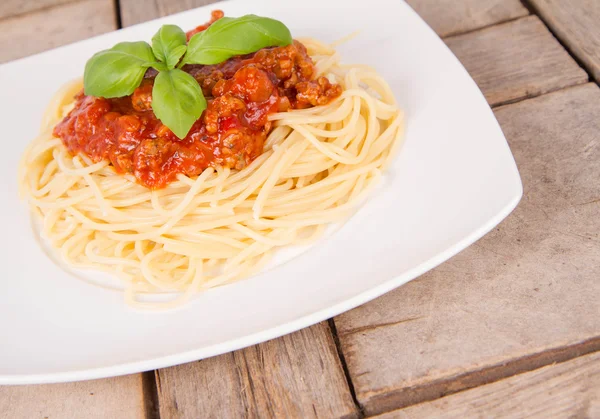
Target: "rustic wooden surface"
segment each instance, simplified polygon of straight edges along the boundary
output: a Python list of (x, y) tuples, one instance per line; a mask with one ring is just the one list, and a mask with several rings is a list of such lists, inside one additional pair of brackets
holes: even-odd
[(595, 353), (562, 363), (550, 365), (533, 371), (521, 374), (490, 384), (482, 386), (433, 401), (390, 412), (377, 417), (377, 419), (404, 419), (417, 418), (462, 419), (468, 417), (493, 418), (512, 418), (545, 419), (554, 417), (595, 418), (600, 417), (600, 353)]
[[(120, 4), (122, 24), (124, 27), (147, 21), (155, 18), (169, 15), (202, 6), (214, 3), (219, 0), (180, 0), (176, 1), (170, 0), (155, 0), (151, 2), (144, 2), (137, 0), (120, 0)], [(207, 15), (207, 21), (209, 16)]]
[[(113, 0), (83, 0), (34, 11), (28, 14), (15, 16), (0, 20), (0, 63), (29, 55), (117, 29), (116, 18)], [(5, 4), (0, 2), (0, 10), (4, 10)], [(64, 24), (68, 23), (69, 27)]]
[(600, 81), (600, 32), (598, 28), (600, 20), (600, 2), (596, 0), (530, 0), (532, 5), (554, 32), (572, 52), (585, 66), (598, 83)]
[[(535, 17), (519, 0), (407, 0), (444, 39), (467, 68), (492, 105), (519, 102), (495, 108), (521, 172), (526, 194), (516, 211), (493, 232), (439, 268), (389, 294), (327, 322), (275, 340), (218, 357), (149, 373), (78, 383), (0, 388), (0, 416), (20, 418), (116, 417), (120, 418), (239, 417), (359, 417), (389, 411), (388, 417), (527, 417), (598, 417), (599, 354), (584, 355), (600, 350), (600, 281), (600, 116), (600, 92), (578, 63), (598, 80), (599, 3), (594, 0), (530, 0)], [(22, 2), (11, 0), (0, 2), (0, 63), (115, 29), (118, 23), (126, 26), (213, 2), (209, 0), (118, 0), (39, 0)]]
[(353, 401), (340, 363), (335, 345), (327, 323), (321, 323), (284, 337), (238, 351), (197, 362), (157, 371), (157, 384), (161, 418), (204, 418), (216, 416), (236, 418), (241, 417), (265, 417), (274, 418), (287, 417), (310, 418), (353, 418), (358, 416), (358, 411)]
[(463, 0), (459, 1), (453, 0), (406, 0), (409, 5), (442, 37), (470, 31), (527, 15), (528, 11), (519, 0)]
[(108, 418), (131, 419), (145, 418), (147, 409), (146, 404), (144, 387), (141, 373), (127, 376), (99, 380), (71, 383), (44, 385), (18, 386), (0, 386), (0, 417), (9, 419), (31, 419), (44, 418), (51, 419)]
[(490, 104), (495, 105), (519, 100), (587, 81), (587, 75), (570, 56), (536, 16), (531, 16), (474, 32), (445, 39), (446, 43), (460, 60), (478, 84)]
[(0, 9), (0, 19), (21, 14), (23, 14), (37, 10), (48, 8), (71, 1), (69, 0), (31, 0), (27, 1), (19, 0), (3, 0), (2, 6)]

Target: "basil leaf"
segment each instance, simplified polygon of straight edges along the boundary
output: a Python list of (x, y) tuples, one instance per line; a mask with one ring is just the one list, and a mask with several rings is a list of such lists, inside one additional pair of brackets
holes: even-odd
[(155, 69), (155, 70), (159, 72), (164, 71), (168, 71), (169, 69), (165, 63), (159, 62), (153, 62), (152, 64), (151, 62), (151, 67)]
[(257, 51), (262, 48), (273, 46), (284, 46), (292, 43), (292, 37), (288, 28), (281, 22), (273, 19), (251, 15), (247, 15), (239, 18), (221, 18), (214, 23), (205, 30), (193, 36), (188, 43), (187, 52), (181, 64), (203, 64), (207, 65), (220, 63), (234, 56), (247, 54)]
[(156, 117), (171, 130), (177, 137), (181, 139), (185, 138), (193, 124), (199, 119), (207, 104), (199, 84), (190, 74), (178, 69), (172, 69), (172, 70), (161, 72), (156, 76), (152, 92), (152, 108)]
[(176, 47), (172, 50), (171, 51), (167, 57), (166, 64), (169, 69), (173, 69), (177, 64), (182, 56), (183, 56), (187, 49), (187, 45), (181, 45), (177, 47)]
[(126, 96), (132, 93), (140, 84), (147, 68), (151, 66), (155, 59), (150, 46), (145, 42), (122, 42), (107, 50), (101, 51), (93, 55), (86, 63), (84, 74), (84, 91), (86, 95), (109, 98)]
[(152, 37), (152, 50), (157, 59), (168, 64), (168, 58), (174, 49), (183, 46), (185, 46), (187, 41), (185, 33), (181, 28), (175, 25), (163, 25), (156, 34)]

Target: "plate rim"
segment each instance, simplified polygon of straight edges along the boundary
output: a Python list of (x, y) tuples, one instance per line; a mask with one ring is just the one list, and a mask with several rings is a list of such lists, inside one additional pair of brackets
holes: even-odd
[(73, 382), (120, 376), (160, 369), (213, 357), (277, 338), (297, 331), (334, 317), (342, 313), (357, 307), (379, 297), (392, 290), (399, 287), (433, 269), (465, 249), (485, 235), (504, 220), (516, 207), (520, 201), (523, 193), (522, 183), (519, 176), (519, 189), (514, 197), (497, 215), (493, 217), (484, 225), (431, 258), (400, 275), (392, 278), (355, 296), (326, 308), (261, 331), (198, 349), (181, 352), (171, 355), (131, 362), (126, 362), (108, 366), (68, 371), (37, 374), (0, 374), (0, 385), (17, 385)]

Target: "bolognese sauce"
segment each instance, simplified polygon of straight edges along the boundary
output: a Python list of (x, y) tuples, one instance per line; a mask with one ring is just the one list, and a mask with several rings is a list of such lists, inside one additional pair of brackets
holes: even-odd
[[(110, 162), (118, 173), (132, 174), (139, 184), (154, 189), (165, 187), (180, 173), (190, 176), (197, 176), (206, 168), (219, 166), (241, 170), (262, 153), (264, 142), (272, 127), (268, 115), (278, 112), (326, 104), (341, 94), (341, 86), (330, 82), (326, 77), (317, 77), (314, 64), (305, 47), (298, 40), (287, 46), (266, 48), (245, 56), (235, 57), (216, 65), (186, 65), (182, 69), (192, 75), (199, 83), (207, 100), (207, 107), (184, 139), (177, 138), (154, 114), (151, 107), (153, 82), (157, 72), (149, 69), (142, 83), (130, 96), (108, 99), (77, 94), (73, 110), (54, 128), (54, 135), (60, 138), (71, 154), (84, 153), (96, 162), (106, 160)], [(223, 15), (221, 11), (214, 11), (210, 22), (188, 32), (188, 39), (194, 34), (203, 30)]]

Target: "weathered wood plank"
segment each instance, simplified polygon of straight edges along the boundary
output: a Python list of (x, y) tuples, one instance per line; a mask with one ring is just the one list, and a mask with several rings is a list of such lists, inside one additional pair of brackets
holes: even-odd
[(586, 67), (598, 83), (600, 80), (600, 28), (598, 24), (600, 20), (600, 2), (596, 0), (573, 0), (569, 1), (559, 0), (531, 0), (531, 3), (542, 18), (567, 47)]
[(387, 413), (376, 417), (380, 419), (397, 419), (420, 418), (456, 419), (489, 417), (542, 419), (563, 417), (592, 418), (600, 417), (600, 353), (595, 353), (566, 362), (552, 365), (508, 378), (492, 384), (486, 385), (432, 401)]
[(293, 417), (312, 418), (356, 417), (357, 413), (327, 323), (321, 323), (314, 326), (268, 342), (231, 353), (197, 362), (157, 371), (157, 380), (160, 414), (162, 419), (175, 418)]
[(407, 0), (408, 4), (441, 36), (447, 36), (462, 33), (527, 15), (528, 11), (519, 0)]
[(84, 417), (89, 418), (146, 418), (146, 409), (144, 400), (142, 374), (131, 375), (107, 379), (61, 384), (18, 386), (0, 386), (0, 416), (13, 419), (48, 418), (59, 418), (63, 419)]
[[(121, 0), (120, 3), (122, 25), (125, 27), (157, 18), (217, 2), (218, 0), (156, 0), (152, 2), (141, 2), (138, 0)], [(209, 17), (207, 14), (207, 21)], [(202, 22), (197, 23), (201, 24)]]
[[(85, 0), (6, 19), (0, 21), (0, 63), (29, 55), (116, 29), (116, 15), (113, 0)], [(66, 26), (65, 22), (70, 22)]]
[(600, 349), (600, 298), (600, 167), (600, 89), (594, 84), (586, 84), (496, 109), (496, 114), (509, 142), (519, 168), (524, 186), (524, 196), (519, 206), (498, 228), (446, 263), (420, 278), (374, 301), (335, 318), (341, 345), (358, 400), (369, 413), (375, 413), (437, 397), (591, 351)]
[(3, 0), (0, 6), (0, 19), (8, 17), (22, 14), (58, 5), (66, 3), (73, 0), (30, 0), (26, 1), (20, 0)]
[(447, 44), (463, 64), (480, 87), (491, 105), (515, 101), (545, 93), (572, 85), (587, 82), (587, 75), (568, 54), (537, 17), (532, 16), (478, 31), (445, 39)]

